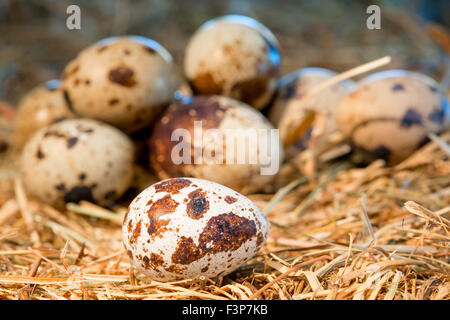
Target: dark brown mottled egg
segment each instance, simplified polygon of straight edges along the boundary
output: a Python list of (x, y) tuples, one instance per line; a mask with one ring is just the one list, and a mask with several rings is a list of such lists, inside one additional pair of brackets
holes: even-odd
[[(227, 186), (245, 194), (261, 189), (273, 179), (283, 159), (283, 150), (278, 135), (272, 136), (273, 127), (265, 117), (258, 111), (244, 103), (228, 97), (218, 96), (195, 96), (170, 106), (155, 125), (150, 142), (150, 158), (151, 164), (158, 176), (162, 179), (184, 176), (194, 177), (214, 181)], [(276, 168), (270, 172), (268, 168)]]
[(46, 203), (59, 207), (69, 202), (77, 202), (84, 200), (101, 204), (105, 204), (118, 198), (130, 185), (133, 173), (134, 148), (129, 138), (119, 130), (109, 125), (90, 119), (71, 119), (61, 121), (41, 129), (35, 133), (25, 145), (20, 160), (20, 174), (27, 192), (31, 195)]
[(343, 99), (338, 108), (337, 118), (340, 130), (350, 139), (356, 151), (360, 152), (367, 160), (382, 158), (393, 164), (400, 162), (409, 156), (426, 141), (428, 133), (436, 133), (442, 130), (449, 115), (449, 105), (446, 98), (435, 81), (423, 74), (401, 70), (391, 70), (373, 74), (360, 81), (357, 88), (353, 92)]
[(269, 226), (265, 217), (251, 200), (235, 191), (219, 184), (205, 180), (190, 178), (175, 178), (159, 182), (147, 188), (133, 200), (124, 219), (122, 229), (124, 245), (134, 266), (152, 279), (159, 281), (168, 281), (197, 278), (201, 276), (212, 278), (229, 274), (254, 256), (263, 245), (268, 236)]
[(228, 96), (242, 101), (258, 109), (262, 109), (269, 101), (275, 89), (280, 66), (279, 44), (274, 35), (264, 25), (249, 17), (237, 15), (227, 15), (222, 17), (216, 18), (204, 23), (192, 37), (187, 46), (184, 61), (184, 72), (196, 94), (205, 94), (210, 95), (214, 94)]
[(62, 78), (62, 88), (68, 105), (72, 108), (74, 112), (84, 117), (97, 119), (113, 125), (128, 133), (137, 131), (148, 126), (161, 110), (171, 102), (179, 85), (179, 78), (176, 72), (171, 56), (167, 50), (153, 40), (138, 36), (108, 38), (94, 44), (80, 52), (78, 56), (66, 66)]

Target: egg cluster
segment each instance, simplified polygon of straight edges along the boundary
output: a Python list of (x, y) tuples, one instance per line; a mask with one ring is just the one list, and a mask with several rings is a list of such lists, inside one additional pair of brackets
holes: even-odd
[[(214, 147), (227, 137), (227, 130), (247, 129), (256, 130), (279, 130), (280, 136), (269, 156), (281, 163), (284, 157), (283, 143), (311, 111), (318, 116), (309, 129), (291, 144), (298, 152), (307, 149), (314, 131), (321, 130), (322, 140), (339, 131), (347, 138), (355, 151), (363, 154), (366, 159), (384, 158), (391, 165), (406, 158), (424, 142), (429, 133), (438, 133), (449, 125), (449, 104), (437, 83), (426, 75), (404, 70), (394, 70), (375, 73), (360, 81), (344, 80), (313, 95), (309, 94), (317, 85), (337, 75), (334, 71), (318, 68), (304, 68), (280, 78), (280, 45), (271, 31), (251, 17), (229, 15), (207, 21), (195, 32), (187, 45), (184, 57), (183, 74), (179, 73), (171, 55), (163, 46), (153, 40), (140, 36), (123, 36), (104, 39), (82, 50), (65, 68), (59, 80), (52, 80), (31, 90), (19, 103), (17, 115), (11, 107), (0, 105), (1, 118), (15, 119), (12, 138), (0, 137), (1, 144), (12, 144), (21, 149), (20, 172), (27, 193), (55, 207), (84, 200), (104, 205), (114, 204), (130, 187), (138, 151), (143, 151), (147, 163), (161, 181), (143, 190), (130, 204), (123, 223), (123, 240), (129, 256), (135, 266), (153, 279), (166, 281), (204, 276), (213, 277), (228, 274), (247, 261), (263, 246), (269, 231), (267, 220), (257, 207), (242, 194), (263, 190), (276, 175), (261, 175), (262, 162), (242, 164), (236, 163), (197, 162), (180, 164), (172, 162), (172, 152), (176, 144), (172, 136), (175, 130), (182, 129), (194, 135), (196, 121), (201, 121), (206, 128), (222, 135), (203, 146), (203, 152), (216, 153)], [(251, 147), (250, 155), (264, 152), (258, 147)], [(227, 154), (226, 146), (219, 153)], [(141, 146), (143, 136), (147, 147)]]

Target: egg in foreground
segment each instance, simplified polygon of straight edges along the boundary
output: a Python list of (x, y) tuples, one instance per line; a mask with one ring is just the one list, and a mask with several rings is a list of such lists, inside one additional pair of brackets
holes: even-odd
[(216, 183), (205, 180), (192, 178), (174, 178), (159, 182), (147, 188), (132, 201), (125, 216), (122, 229), (124, 245), (134, 266), (152, 279), (159, 281), (167, 281), (196, 278), (200, 276), (213, 277), (229, 274), (254, 256), (266, 240), (269, 229), (267, 220), (254, 203), (246, 197), (231, 189)]

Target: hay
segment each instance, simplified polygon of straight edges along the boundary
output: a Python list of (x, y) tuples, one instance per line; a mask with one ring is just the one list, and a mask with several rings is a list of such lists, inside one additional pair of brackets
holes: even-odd
[[(163, 283), (151, 280), (133, 270), (122, 245), (120, 223), (126, 205), (115, 208), (115, 212), (89, 203), (68, 204), (65, 212), (58, 211), (27, 196), (16, 174), (1, 175), (1, 184), (10, 188), (0, 207), (0, 299), (207, 299), (212, 300), (245, 299), (379, 299), (450, 299), (449, 229), (450, 225), (450, 158), (445, 149), (450, 142), (450, 132), (446, 132), (423, 147), (405, 161), (394, 167), (386, 167), (383, 161), (376, 161), (366, 168), (354, 168), (347, 160), (334, 164), (322, 163), (310, 177), (300, 173), (283, 175), (284, 167), (276, 183), (282, 186), (272, 194), (256, 194), (249, 197), (266, 213), (271, 225), (270, 237), (259, 254), (232, 274), (220, 279), (200, 279)], [(284, 166), (302, 166), (291, 162)]]
[[(87, 203), (69, 204), (64, 213), (32, 199), (24, 192), (15, 167), (17, 155), (12, 152), (0, 155), (0, 299), (70, 300), (79, 299), (207, 299), (212, 300), (269, 299), (308, 300), (312, 299), (397, 300), (431, 299), (442, 300), (450, 298), (449, 268), (450, 160), (448, 153), (450, 131), (431, 137), (432, 141), (396, 167), (387, 167), (381, 159), (364, 168), (354, 168), (348, 160), (337, 162), (351, 148), (335, 135), (330, 143), (302, 153), (284, 165), (268, 193), (249, 196), (267, 216), (271, 224), (270, 237), (257, 256), (232, 274), (220, 279), (200, 279), (162, 283), (151, 280), (132, 269), (122, 246), (120, 224), (127, 202), (111, 210)], [(146, 34), (155, 36), (180, 61), (187, 40), (201, 23), (223, 12), (220, 7), (191, 3), (185, 8), (182, 2), (159, 8), (155, 3), (149, 12), (145, 1), (110, 12), (108, 2), (95, 8), (85, 4), (82, 11), (92, 25), (89, 32), (69, 33), (61, 32), (59, 12), (64, 12), (69, 2), (54, 2), (58, 7), (35, 1), (28, 3), (14, 2), (11, 12), (0, 26), (6, 45), (0, 52), (0, 61), (11, 74), (1, 79), (0, 93), (14, 103), (36, 84), (58, 77), (63, 67), (76, 53), (95, 40), (110, 34)], [(448, 53), (450, 42), (445, 30), (436, 25), (429, 25), (427, 30), (405, 8), (383, 7), (383, 37), (376, 32), (368, 33), (354, 17), (365, 11), (361, 4), (334, 2), (325, 10), (315, 11), (292, 0), (279, 9), (268, 1), (252, 2), (252, 14), (274, 30), (283, 46), (283, 75), (300, 67), (317, 66), (342, 71), (385, 54), (392, 54), (394, 58), (389, 68), (417, 69), (439, 79), (444, 78), (447, 58), (427, 35), (426, 30)], [(138, 167), (137, 185), (141, 188), (156, 181), (154, 177), (146, 177), (145, 171)], [(334, 27), (337, 20), (346, 21), (345, 29)], [(112, 27), (103, 21), (114, 21)]]

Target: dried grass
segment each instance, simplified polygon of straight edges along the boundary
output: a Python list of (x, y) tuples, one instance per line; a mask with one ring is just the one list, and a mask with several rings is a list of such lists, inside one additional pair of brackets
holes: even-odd
[(131, 268), (129, 260), (122, 247), (120, 223), (125, 207), (117, 207), (116, 212), (87, 203), (69, 204), (63, 213), (27, 196), (16, 174), (2, 175), (0, 183), (12, 189), (0, 205), (0, 299), (41, 299), (207, 299), (212, 300), (245, 299), (355, 299), (387, 300), (436, 299), (450, 299), (449, 222), (450, 204), (450, 158), (442, 144), (450, 143), (450, 132), (446, 132), (422, 148), (402, 163), (394, 167), (386, 167), (383, 161), (377, 161), (365, 168), (354, 168), (348, 162), (333, 164), (322, 163), (310, 177), (284, 167), (276, 181), (281, 187), (272, 194), (258, 194), (249, 196), (266, 214), (272, 226), (270, 236), (265, 246), (255, 258), (232, 274), (221, 279), (200, 279), (163, 283), (151, 280)]

